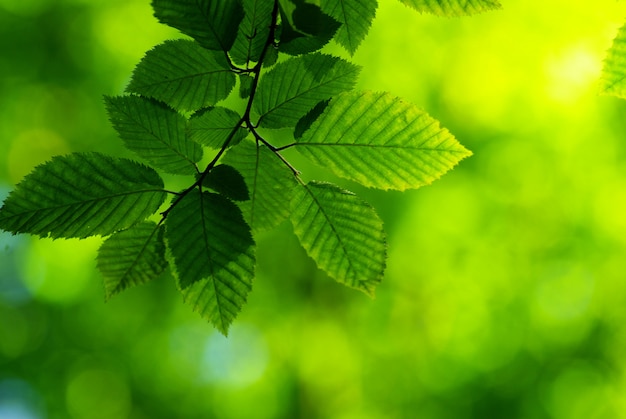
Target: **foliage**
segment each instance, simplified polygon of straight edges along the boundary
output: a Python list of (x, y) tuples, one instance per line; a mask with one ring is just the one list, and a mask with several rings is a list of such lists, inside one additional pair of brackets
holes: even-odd
[(613, 42), (613, 44), (606, 57), (603, 70), (601, 88), (604, 93), (626, 99), (626, 24), (619, 31)]
[[(387, 93), (353, 90), (360, 68), (345, 59), (318, 52), (333, 38), (352, 55), (369, 30), (377, 5), (376, 0), (324, 0), (315, 4), (300, 0), (153, 0), (155, 17), (192, 38), (166, 41), (147, 52), (134, 71), (125, 95), (104, 97), (110, 120), (125, 145), (148, 165), (95, 153), (57, 157), (33, 170), (6, 199), (0, 211), (0, 229), (55, 238), (110, 236), (99, 250), (98, 266), (104, 277), (107, 297), (155, 278), (169, 265), (185, 300), (224, 334), (245, 303), (254, 278), (255, 256), (254, 234), (275, 227), (288, 217), (301, 244), (318, 266), (339, 282), (372, 295), (385, 270), (386, 245), (382, 222), (373, 208), (352, 193), (332, 184), (304, 180), (283, 154), (290, 148), (339, 176), (372, 188), (403, 190), (429, 185), (471, 153), (424, 111)], [(401, 1), (417, 10), (452, 16), (469, 14), (499, 7), (494, 1)], [(187, 189), (168, 191), (157, 171), (189, 177)], [(215, 105), (229, 97), (238, 82), (245, 104), (238, 110)], [(291, 129), (295, 141), (280, 147), (269, 141), (275, 129)], [(205, 153), (213, 153), (202, 170), (199, 166)], [(172, 198), (159, 213), (168, 194)]]

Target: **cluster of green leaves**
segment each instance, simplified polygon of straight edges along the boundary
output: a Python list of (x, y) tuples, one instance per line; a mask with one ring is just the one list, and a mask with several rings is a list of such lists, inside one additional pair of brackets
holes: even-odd
[(601, 89), (603, 93), (626, 99), (626, 24), (619, 29), (617, 36), (613, 39), (613, 44), (608, 52), (604, 64), (602, 74)]
[[(291, 148), (337, 175), (372, 188), (403, 190), (429, 184), (471, 154), (440, 124), (419, 108), (387, 93), (353, 90), (360, 68), (347, 60), (319, 52), (332, 38), (352, 55), (367, 33), (377, 10), (377, 0), (152, 0), (156, 19), (181, 31), (189, 38), (167, 41), (149, 50), (135, 69), (125, 95), (104, 98), (111, 123), (123, 141), (144, 163), (92, 153), (77, 153), (57, 157), (33, 170), (11, 193), (0, 210), (0, 229), (55, 238), (83, 238), (94, 235), (109, 236), (98, 251), (97, 264), (102, 274), (107, 298), (129, 287), (152, 281), (169, 266), (185, 301), (224, 334), (245, 303), (252, 286), (255, 270), (255, 235), (289, 219), (301, 244), (318, 266), (339, 282), (372, 295), (385, 270), (386, 248), (383, 224), (373, 208), (354, 194), (330, 183), (305, 182), (282, 154)], [(417, 10), (450, 16), (470, 14), (500, 7), (494, 0), (399, 0)], [(159, 172), (189, 177), (188, 188), (178, 191), (167, 190)], [(291, 143), (277, 147), (270, 140), (275, 129), (288, 129), (294, 135)], [(237, 84), (242, 109), (230, 109), (216, 104), (228, 98)]]

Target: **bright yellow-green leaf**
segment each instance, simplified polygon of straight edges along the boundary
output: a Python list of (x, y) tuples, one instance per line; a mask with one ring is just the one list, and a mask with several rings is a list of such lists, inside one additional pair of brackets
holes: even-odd
[(613, 42), (612, 46), (608, 53), (604, 63), (602, 74), (602, 84), (601, 88), (604, 93), (626, 99), (626, 24), (619, 31)]
[(411, 7), (420, 12), (426, 12), (442, 16), (460, 16), (476, 14), (491, 10), (500, 9), (501, 5), (498, 0), (399, 0), (404, 4)]
[(297, 150), (309, 159), (341, 176), (373, 188), (404, 190), (430, 184), (456, 165), (460, 160), (471, 155), (446, 129), (440, 127), (440, 123), (415, 106), (389, 94), (365, 91), (344, 93), (332, 99), (321, 115), (297, 141)]

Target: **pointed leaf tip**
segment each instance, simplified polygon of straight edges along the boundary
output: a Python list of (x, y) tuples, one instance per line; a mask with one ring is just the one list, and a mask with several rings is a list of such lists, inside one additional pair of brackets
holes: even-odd
[(239, 208), (228, 199), (215, 193), (200, 192), (196, 189), (189, 192), (170, 212), (165, 222), (166, 230), (166, 241), (173, 269), (185, 301), (223, 333), (227, 333), (228, 328), (246, 302), (248, 293), (251, 289), (255, 265), (255, 246), (249, 227), (245, 222)]
[(420, 187), (431, 183), (451, 169), (461, 160), (471, 155), (446, 129), (440, 127), (439, 122), (417, 107), (387, 93), (377, 93), (364, 91), (343, 93), (334, 97), (310, 128), (303, 133), (301, 138), (296, 138), (298, 151), (315, 163), (332, 170), (335, 174), (373, 188), (403, 190)]
[(298, 188), (291, 202), (292, 213), (290, 217), (296, 235), (307, 252), (320, 268), (337, 281), (348, 286), (362, 291), (373, 298), (376, 286), (382, 279), (385, 270), (386, 252), (386, 238), (382, 221), (371, 206), (352, 193), (331, 184), (312, 181)]

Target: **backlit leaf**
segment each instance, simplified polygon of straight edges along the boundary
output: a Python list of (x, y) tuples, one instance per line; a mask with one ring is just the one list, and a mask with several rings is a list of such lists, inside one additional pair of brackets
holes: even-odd
[(297, 150), (309, 159), (341, 176), (373, 188), (404, 190), (430, 184), (456, 165), (460, 160), (471, 155), (445, 128), (441, 128), (439, 122), (417, 107), (387, 93), (376, 93), (365, 91), (344, 93), (333, 98), (322, 114), (297, 141)]
[(297, 183), (294, 175), (288, 167), (270, 150), (264, 146), (257, 146), (253, 141), (245, 141), (227, 152), (223, 158), (223, 162), (234, 167), (244, 178), (249, 192), (250, 200), (239, 203), (246, 219), (255, 232), (264, 231), (274, 228), (290, 215), (289, 203), (293, 189)]
[(231, 48), (237, 34), (237, 29), (243, 17), (243, 10), (239, 0), (153, 0), (152, 5), (155, 12), (155, 17), (161, 22), (178, 29), (185, 34), (191, 36), (206, 49), (227, 51)]
[(286, 0), (279, 0), (281, 20), (280, 37), (279, 48), (281, 52), (292, 55), (299, 55), (313, 52), (319, 50), (330, 41), (337, 30), (340, 26), (340, 23), (323, 12), (318, 5), (307, 3), (303, 0), (296, 1)]
[(196, 170), (195, 163), (202, 159), (202, 148), (195, 142), (187, 138), (185, 132), (186, 121), (184, 117), (174, 110), (156, 101), (137, 96), (120, 96), (116, 97), (105, 97), (108, 113), (112, 124), (128, 148), (138, 154), (152, 165), (169, 173), (178, 174), (194, 174)]
[[(208, 147), (216, 149), (220, 149), (236, 127), (241, 121), (240, 115), (236, 112), (230, 109), (222, 107), (211, 107), (199, 111), (190, 118), (187, 131), (191, 139)], [(229, 145), (232, 146), (240, 142), (247, 134), (247, 130), (243, 128), (238, 128)]]
[(107, 299), (128, 288), (148, 282), (158, 277), (163, 271), (167, 265), (165, 258), (165, 248), (163, 240), (161, 227), (153, 222), (142, 222), (126, 230), (115, 233), (102, 244), (98, 252), (97, 265), (104, 278), (104, 286)]
[(249, 227), (245, 222), (239, 208), (228, 199), (220, 195), (193, 189), (172, 209), (165, 220), (167, 246), (174, 262), (173, 270), (183, 294), (185, 302), (189, 304), (224, 334), (245, 303), (251, 287), (255, 265), (254, 244)]
[(315, 261), (319, 267), (339, 282), (362, 291), (373, 297), (375, 287), (382, 279), (385, 267), (386, 251), (386, 241), (382, 222), (371, 207), (352, 193), (330, 184), (317, 182), (311, 182), (298, 188), (291, 202), (292, 213), (290, 217), (295, 232), (306, 251)]
[(239, 31), (230, 52), (233, 61), (238, 64), (243, 65), (251, 61), (258, 61), (269, 36), (272, 17), (272, 12), (274, 4), (274, 0), (243, 0), (243, 6), (245, 14), (244, 18), (239, 27)]
[(343, 25), (338, 30), (334, 37), (350, 54), (353, 54), (367, 34), (375, 15), (377, 7), (377, 0), (323, 0), (321, 4), (322, 10)]
[(619, 31), (605, 59), (602, 74), (601, 88), (604, 93), (626, 99), (626, 24)]
[(223, 53), (206, 50), (196, 43), (188, 40), (175, 40), (164, 42), (146, 53), (144, 57), (134, 70), (131, 82), (126, 90), (156, 99), (169, 105), (178, 110), (189, 111), (212, 105), (221, 100), (226, 98), (236, 83), (236, 76), (231, 70)]
[(460, 16), (476, 14), (491, 10), (500, 9), (502, 4), (497, 0), (399, 0), (404, 4), (411, 7), (420, 12), (426, 12), (441, 16)]
[(231, 166), (223, 164), (213, 167), (203, 180), (203, 185), (235, 201), (244, 201), (249, 200), (249, 193), (243, 176), (235, 169)]
[(278, 64), (261, 79), (254, 104), (256, 110), (260, 115), (259, 124), (264, 127), (271, 128), (291, 127), (295, 126), (299, 119), (319, 103), (341, 92), (352, 89), (356, 82), (360, 67), (339, 58), (318, 53), (293, 58)]
[(5, 201), (0, 211), (0, 228), (15, 233), (30, 233), (44, 237), (49, 236), (53, 238), (83, 238), (95, 235), (107, 235), (134, 225), (156, 212), (164, 200), (166, 194), (163, 190), (163, 181), (153, 169), (127, 159), (114, 158), (97, 153), (76, 153), (65, 156), (57, 156), (50, 161), (37, 167), (21, 181)]

